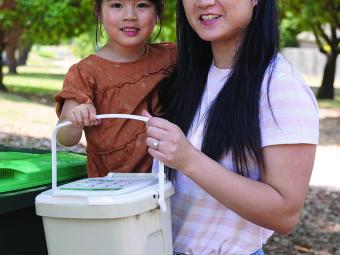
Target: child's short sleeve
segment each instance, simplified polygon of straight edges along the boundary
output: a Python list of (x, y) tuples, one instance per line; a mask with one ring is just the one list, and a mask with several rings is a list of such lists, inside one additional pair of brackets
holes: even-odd
[(283, 144), (296, 144), (300, 143), (313, 144), (318, 144), (319, 138), (319, 129), (318, 106), (314, 94), (308, 86), (298, 74), (294, 73), (292, 67), (281, 70), (282, 65), (278, 65), (272, 77), (269, 89), (269, 105), (267, 95), (267, 80), (264, 81), (260, 105), (260, 121), (261, 129), (262, 147), (270, 145)]
[(94, 76), (86, 67), (82, 66), (80, 61), (80, 63), (73, 65), (66, 74), (61, 92), (55, 96), (56, 108), (57, 115), (60, 116), (61, 112), (65, 99), (73, 99), (77, 101), (81, 104), (88, 103), (93, 103), (93, 99), (94, 93), (93, 91), (95, 84)]

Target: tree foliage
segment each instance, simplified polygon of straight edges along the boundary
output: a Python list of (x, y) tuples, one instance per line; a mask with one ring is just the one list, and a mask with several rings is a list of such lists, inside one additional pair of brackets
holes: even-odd
[[(0, 49), (0, 56), (5, 47), (17, 47), (17, 41), (24, 45), (31, 45), (35, 43), (44, 44), (58, 44), (64, 40), (80, 35), (89, 29), (93, 22), (93, 16), (92, 12), (93, 0), (28, 0), (0, 0), (0, 34), (5, 35), (0, 38), (0, 45), (5, 46)], [(0, 74), (0, 88), (4, 89), (2, 82), (2, 74)], [(13, 37), (13, 31), (17, 32), (20, 30), (15, 39)], [(2, 72), (2, 63), (0, 63), (0, 72)], [(10, 8), (6, 7), (10, 4)], [(12, 38), (9, 42), (8, 38)]]
[(314, 33), (319, 50), (326, 56), (327, 60), (325, 67), (321, 86), (318, 92), (318, 98), (323, 98), (334, 99), (334, 82), (336, 66), (336, 59), (340, 52), (340, 0), (282, 0), (284, 6), (286, 9), (286, 13), (292, 14), (288, 18), (293, 19), (299, 26), (301, 30), (310, 31)]
[(2, 53), (5, 49), (8, 36), (9, 35), (7, 35), (11, 28), (12, 23), (14, 22), (10, 22), (11, 18), (14, 14), (15, 4), (16, 3), (11, 0), (0, 0), (0, 91), (7, 91), (6, 87), (4, 86), (2, 81), (3, 79), (2, 67), (3, 65)]
[(170, 41), (175, 42), (176, 40), (176, 2), (178, 1), (170, 0), (165, 0), (164, 19), (162, 30), (162, 32), (157, 40), (158, 41)]
[(303, 29), (300, 24), (299, 21), (291, 11), (285, 9), (285, 6), (281, 5), (280, 8), (281, 19), (280, 22), (280, 46), (281, 48), (288, 47), (296, 47), (298, 46), (297, 37), (298, 33), (302, 32), (304, 30)]
[[(20, 38), (19, 44), (28, 48), (33, 44), (58, 44), (72, 39), (72, 44), (77, 55), (83, 57), (95, 50), (95, 43), (93, 7), (93, 0), (0, 0), (0, 53), (3, 51), (6, 44), (18, 47), (18, 41), (15, 40), (16, 36)], [(314, 33), (316, 38), (316, 42), (321, 52), (327, 57), (327, 61), (324, 72), (323, 79), (318, 96), (321, 98), (333, 98), (334, 94), (333, 82), (334, 83), (336, 59), (340, 51), (340, 0), (281, 0), (280, 4), (282, 16), (281, 27), (281, 36), (283, 40), (282, 46), (296, 46), (296, 34), (302, 31), (310, 31)], [(161, 33), (156, 37), (158, 29), (156, 28), (152, 41), (175, 41), (176, 35), (176, 0), (165, 0), (165, 8), (163, 24)], [(0, 89), (2, 82), (2, 75), (0, 72)], [(106, 38), (103, 38), (102, 43), (105, 43)], [(12, 33), (15, 29), (16, 33)]]
[(51, 0), (16, 0), (17, 4), (16, 13), (21, 22), (20, 22), (25, 33), (26, 38), (36, 43), (43, 44), (58, 44), (63, 40), (71, 38), (80, 34), (88, 30), (93, 21), (92, 8), (92, 0), (57, 0), (59, 1)]

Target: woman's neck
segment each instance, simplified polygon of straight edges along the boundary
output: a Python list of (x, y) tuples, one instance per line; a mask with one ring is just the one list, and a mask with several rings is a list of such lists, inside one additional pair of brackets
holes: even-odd
[(222, 69), (231, 69), (233, 66), (235, 58), (239, 45), (239, 41), (229, 41), (211, 42), (211, 45), (214, 61), (215, 66)]
[(138, 47), (122, 47), (118, 45), (115, 45), (108, 43), (95, 54), (101, 57), (114, 62), (131, 62), (136, 61), (139, 59), (143, 57), (146, 52), (146, 46), (145, 44)]

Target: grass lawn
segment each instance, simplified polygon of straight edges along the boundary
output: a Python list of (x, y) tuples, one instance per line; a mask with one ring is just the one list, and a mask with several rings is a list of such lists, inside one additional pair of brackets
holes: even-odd
[(4, 84), (11, 93), (0, 93), (0, 133), (2, 132), (15, 134), (34, 137), (49, 137), (53, 126), (57, 123), (57, 118), (53, 104), (53, 96), (61, 89), (64, 76), (71, 64), (55, 59), (41, 56), (33, 51), (30, 56), (26, 66), (19, 66), (17, 69), (18, 74), (14, 75), (8, 73), (7, 67), (4, 67)]
[(335, 99), (333, 100), (328, 100), (322, 99), (324, 100), (318, 100), (319, 106), (320, 108), (335, 109), (340, 109), (340, 89), (338, 88), (336, 88), (335, 91)]
[[(30, 54), (28, 62), (26, 66), (20, 66), (17, 68), (18, 74), (14, 75), (6, 73), (8, 72), (7, 66), (3, 69), (4, 73), (4, 83), (11, 93), (12, 92), (17, 94), (49, 97), (51, 102), (52, 97), (61, 89), (64, 77), (64, 76), (72, 62), (59, 60), (57, 59), (56, 55), (51, 55), (52, 50), (50, 48), (48, 57), (42, 50), (42, 53), (34, 49)], [(336, 95), (334, 100), (318, 100), (320, 108), (335, 108), (340, 109), (340, 81), (336, 81), (335, 86), (335, 93)], [(311, 85), (312, 89), (316, 93), (318, 89), (317, 85), (321, 83), (320, 77), (305, 76), (307, 83)], [(73, 58), (71, 61), (75, 61)]]
[(8, 68), (4, 66), (4, 83), (7, 88), (11, 92), (22, 94), (44, 95), (49, 96), (53, 96), (61, 89), (65, 73), (68, 71), (69, 65), (65, 64), (64, 65), (62, 61), (58, 61), (54, 59), (40, 56), (34, 51), (30, 53), (30, 57), (28, 61), (26, 66), (19, 66), (17, 69), (18, 74), (8, 74)]
[[(13, 94), (0, 94), (0, 115), (1, 117), (0, 122), (1, 126), (0, 131), (4, 132), (23, 133), (26, 135), (35, 136), (49, 136), (50, 131), (57, 121), (57, 117), (54, 110), (54, 106), (48, 106), (40, 104), (35, 101), (33, 102), (29, 99), (24, 98), (21, 96)], [(39, 133), (37, 131), (39, 126)]]
[(62, 75), (51, 74), (47, 74), (36, 72), (27, 72), (24, 67), (18, 69), (19, 74), (15, 75), (10, 74), (6, 75), (5, 74), (4, 83), (10, 92), (19, 93), (29, 94), (46, 95), (54, 95), (60, 90), (64, 76)]
[[(334, 100), (322, 99), (318, 99), (318, 103), (320, 108), (335, 109), (340, 109), (340, 89), (339, 87), (335, 87), (335, 92), (334, 90), (335, 96)], [(314, 86), (312, 87), (311, 88), (316, 96), (319, 87), (314, 87)], [(308, 81), (307, 79), (307, 82), (309, 85)], [(321, 81), (320, 82), (321, 84)]]

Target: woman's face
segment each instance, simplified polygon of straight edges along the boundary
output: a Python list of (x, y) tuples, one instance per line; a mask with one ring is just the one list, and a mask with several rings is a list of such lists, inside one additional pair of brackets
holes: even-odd
[(188, 20), (192, 28), (199, 36), (203, 40), (213, 42), (237, 42), (242, 36), (251, 19), (254, 7), (257, 3), (257, 0), (182, 0), (185, 12)]

